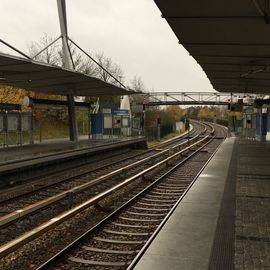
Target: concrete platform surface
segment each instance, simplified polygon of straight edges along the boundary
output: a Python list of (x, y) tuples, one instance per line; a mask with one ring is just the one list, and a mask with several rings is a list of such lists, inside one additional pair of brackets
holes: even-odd
[(234, 256), (235, 269), (244, 270), (251, 270), (255, 269), (262, 270), (270, 270), (270, 165), (270, 141), (262, 143), (247, 141), (239, 141), (237, 147), (238, 152), (237, 154), (238, 158), (236, 188), (236, 201), (235, 224), (235, 258)]
[(0, 148), (0, 173), (7, 171), (25, 167), (30, 166), (41, 163), (54, 161), (56, 159), (64, 159), (79, 155), (87, 154), (92, 153), (99, 151), (111, 149), (118, 147), (144, 142), (146, 138), (140, 137), (124, 137), (122, 138), (105, 139), (93, 140), (95, 139), (87, 140), (82, 140), (77, 143), (65, 140), (53, 140), (49, 142), (30, 145), (16, 146), (4, 148)]

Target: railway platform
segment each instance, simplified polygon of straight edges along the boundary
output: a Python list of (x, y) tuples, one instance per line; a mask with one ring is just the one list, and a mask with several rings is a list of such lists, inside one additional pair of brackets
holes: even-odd
[(235, 269), (239, 270), (246, 269), (270, 269), (270, 169), (269, 165), (270, 155), (270, 142), (261, 143), (256, 141), (229, 138), (221, 146), (215, 155), (205, 168), (181, 202), (169, 216), (167, 221), (153, 240), (149, 243), (143, 255), (137, 257), (137, 264), (131, 269), (140, 270), (147, 270), (154, 269), (158, 270), (171, 269), (191, 270), (218, 269)]
[[(144, 137), (121, 137), (123, 138), (93, 139), (89, 140), (87, 139), (81, 140), (77, 143), (66, 140), (54, 140), (47, 142), (39, 143), (31, 145), (27, 145), (8, 147), (0, 149), (0, 180), (4, 179), (8, 182), (10, 176), (11, 182), (15, 181), (12, 175), (14, 174), (18, 175), (18, 171), (20, 172), (19, 177), (23, 177), (24, 172), (31, 171), (33, 175), (33, 167), (40, 171), (40, 167), (43, 167), (47, 170), (49, 166), (58, 164), (77, 159), (78, 160), (87, 160), (97, 154), (113, 151), (120, 149), (137, 148), (146, 148), (146, 142)], [(1, 180), (0, 187), (2, 182)]]
[(18, 162), (19, 161), (21, 162), (29, 159), (33, 159), (40, 158), (62, 154), (69, 153), (74, 153), (86, 150), (89, 151), (95, 151), (101, 148), (108, 148), (108, 146), (113, 148), (119, 145), (132, 144), (140, 142), (145, 140), (145, 138), (123, 137), (124, 138), (102, 139), (85, 139), (81, 140), (77, 143), (67, 140), (56, 140), (46, 141), (42, 143), (38, 143), (30, 145), (14, 146), (12, 147), (0, 148), (0, 166)]

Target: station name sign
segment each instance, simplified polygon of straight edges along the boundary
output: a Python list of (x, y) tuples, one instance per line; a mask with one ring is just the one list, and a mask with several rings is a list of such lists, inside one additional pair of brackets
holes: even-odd
[(21, 110), (21, 105), (19, 104), (1, 103), (0, 104), (0, 110), (8, 110), (6, 111), (13, 110)]
[(113, 112), (114, 115), (128, 115), (129, 114), (129, 110), (123, 109), (114, 109)]

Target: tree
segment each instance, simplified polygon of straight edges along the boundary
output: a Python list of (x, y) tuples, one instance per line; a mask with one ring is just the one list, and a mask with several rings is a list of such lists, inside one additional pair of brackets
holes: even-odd
[(98, 71), (97, 65), (90, 59), (84, 55), (80, 53), (81, 54), (77, 53), (76, 56), (75, 62), (74, 63), (77, 68), (76, 69), (77, 71), (93, 77), (97, 77)]
[(28, 49), (30, 57), (35, 58), (35, 60), (55, 65), (62, 66), (61, 46), (58, 42), (54, 43), (37, 56), (37, 54), (42, 50), (45, 48), (55, 40), (56, 39), (50, 36), (48, 36), (45, 32), (44, 36), (42, 36), (38, 42), (33, 42), (30, 44)]
[(165, 107), (165, 112), (169, 117), (171, 119), (175, 121), (180, 121), (182, 117), (185, 113), (185, 110), (184, 110), (178, 106), (172, 105)]
[(134, 76), (135, 77), (131, 80), (130, 84), (130, 88), (133, 90), (140, 92), (145, 92), (146, 90), (145, 84), (144, 83), (140, 77)]
[[(109, 74), (112, 74), (118, 81), (123, 82), (124, 78), (123, 71), (121, 67), (117, 64), (113, 62), (111, 58), (106, 57), (103, 52), (101, 53), (97, 53), (95, 54), (97, 61), (98, 62), (100, 66), (97, 66), (97, 77), (106, 82), (118, 85), (119, 83)], [(99, 67), (102, 66), (103, 68)], [(104, 71), (107, 70), (108, 72)]]
[[(127, 87), (129, 88), (138, 92), (138, 93), (143, 92), (147, 92), (145, 87), (144, 83), (140, 77), (134, 76), (134, 78), (130, 81), (130, 85)], [(130, 100), (131, 104), (142, 104), (146, 103), (147, 100), (147, 96), (144, 94), (135, 94), (130, 96)]]
[(187, 108), (187, 113), (188, 117), (194, 119), (198, 119), (198, 115), (200, 108), (200, 106), (192, 106)]
[(151, 110), (146, 109), (146, 126), (151, 127), (155, 127), (157, 123), (157, 119), (159, 116), (162, 120), (164, 117), (162, 115), (162, 111), (159, 107), (155, 106), (153, 106), (152, 105)]
[(201, 106), (198, 114), (198, 118), (200, 119), (207, 120), (213, 119), (215, 114), (212, 108), (211, 108), (207, 106), (203, 106), (202, 108)]

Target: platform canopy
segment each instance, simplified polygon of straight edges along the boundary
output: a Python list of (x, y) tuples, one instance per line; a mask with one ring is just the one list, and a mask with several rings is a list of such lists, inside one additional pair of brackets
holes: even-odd
[(0, 85), (6, 85), (28, 90), (50, 94), (59, 95), (64, 95), (71, 94), (79, 96), (100, 96), (104, 95), (108, 96), (115, 95), (125, 95), (134, 94), (136, 91), (129, 90), (104, 82), (101, 80), (75, 71), (69, 70), (56, 66), (39, 62), (36, 61), (0, 53)]
[(221, 92), (239, 92), (270, 93), (270, 7), (269, 0), (191, 0), (187, 1), (171, 0), (154, 0), (161, 11), (162, 15), (167, 21), (180, 42), (202, 67), (209, 79), (214, 89)]

